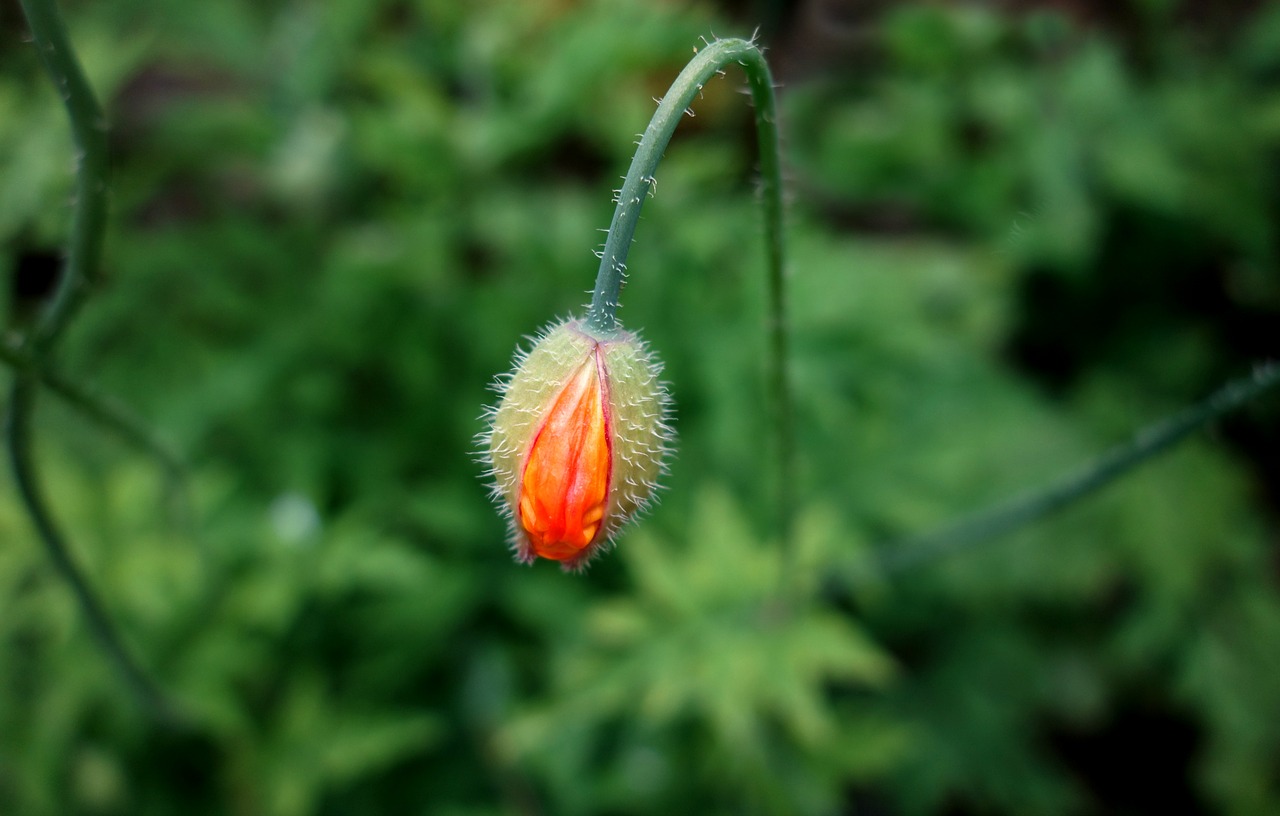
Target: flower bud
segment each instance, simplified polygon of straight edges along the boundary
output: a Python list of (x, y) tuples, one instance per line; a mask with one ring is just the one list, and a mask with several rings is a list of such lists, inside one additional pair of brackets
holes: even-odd
[(510, 520), (512, 545), (518, 560), (528, 563), (539, 557), (560, 561), (566, 570), (579, 569), (604, 548), (618, 529), (647, 505), (654, 492), (672, 432), (666, 423), (669, 399), (659, 379), (660, 367), (635, 335), (620, 330), (603, 336), (589, 329), (582, 321), (573, 320), (550, 327), (528, 352), (517, 357), (515, 372), (500, 386), (501, 402), (491, 413), (486, 439), (495, 496)]

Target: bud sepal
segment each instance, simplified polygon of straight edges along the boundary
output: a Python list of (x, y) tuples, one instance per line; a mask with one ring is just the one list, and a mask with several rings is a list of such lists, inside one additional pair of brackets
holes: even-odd
[(490, 462), (494, 497), (509, 519), (513, 549), (518, 560), (529, 564), (539, 556), (560, 562), (566, 570), (578, 570), (606, 548), (620, 528), (650, 505), (673, 437), (668, 422), (671, 403), (659, 377), (661, 367), (638, 336), (620, 329), (600, 333), (579, 320), (568, 320), (549, 327), (527, 352), (517, 355), (514, 372), (498, 385), (502, 400), (491, 412), (483, 443)]

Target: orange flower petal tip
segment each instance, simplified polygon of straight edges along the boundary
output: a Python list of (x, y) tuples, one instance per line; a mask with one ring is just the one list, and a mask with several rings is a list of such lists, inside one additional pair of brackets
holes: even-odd
[(579, 570), (610, 543), (617, 531), (646, 507), (653, 497), (672, 436), (668, 423), (669, 399), (659, 378), (660, 366), (635, 335), (621, 330), (601, 336), (575, 320), (555, 325), (542, 334), (528, 351), (517, 355), (514, 372), (499, 384), (500, 404), (489, 412), (489, 426), (483, 438), (493, 480), (493, 494), (510, 520), (512, 545), (518, 560), (528, 563), (542, 557), (560, 562), (566, 570)]

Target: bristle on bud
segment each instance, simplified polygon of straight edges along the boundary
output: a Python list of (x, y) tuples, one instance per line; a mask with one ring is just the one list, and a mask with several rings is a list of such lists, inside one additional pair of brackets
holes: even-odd
[(602, 336), (580, 321), (572, 320), (549, 327), (528, 352), (517, 355), (514, 374), (500, 383), (501, 402), (490, 414), (490, 425), (482, 440), (490, 462), (494, 496), (510, 520), (512, 545), (518, 560), (528, 563), (539, 557), (559, 561), (566, 570), (577, 570), (606, 548), (617, 531), (646, 507), (653, 497), (671, 439), (668, 395), (659, 378), (660, 366), (636, 335), (619, 330)]

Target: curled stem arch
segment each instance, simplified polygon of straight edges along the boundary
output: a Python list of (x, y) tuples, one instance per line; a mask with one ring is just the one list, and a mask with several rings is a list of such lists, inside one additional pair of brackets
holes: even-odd
[(762, 50), (754, 41), (732, 38), (712, 41), (685, 66), (659, 104), (641, 139), (623, 184), (616, 197), (616, 206), (604, 245), (586, 323), (595, 332), (605, 335), (618, 331), (616, 314), (626, 275), (626, 261), (644, 202), (654, 188), (657, 166), (680, 121), (709, 79), (736, 64), (745, 73), (754, 110), (757, 139), (768, 298), (766, 321), (767, 345), (767, 389), (771, 398), (775, 431), (776, 526), (779, 538), (785, 547), (790, 540), (794, 507), (794, 470), (793, 411), (788, 367), (789, 343), (785, 288), (785, 252), (780, 151), (776, 96), (772, 76)]

